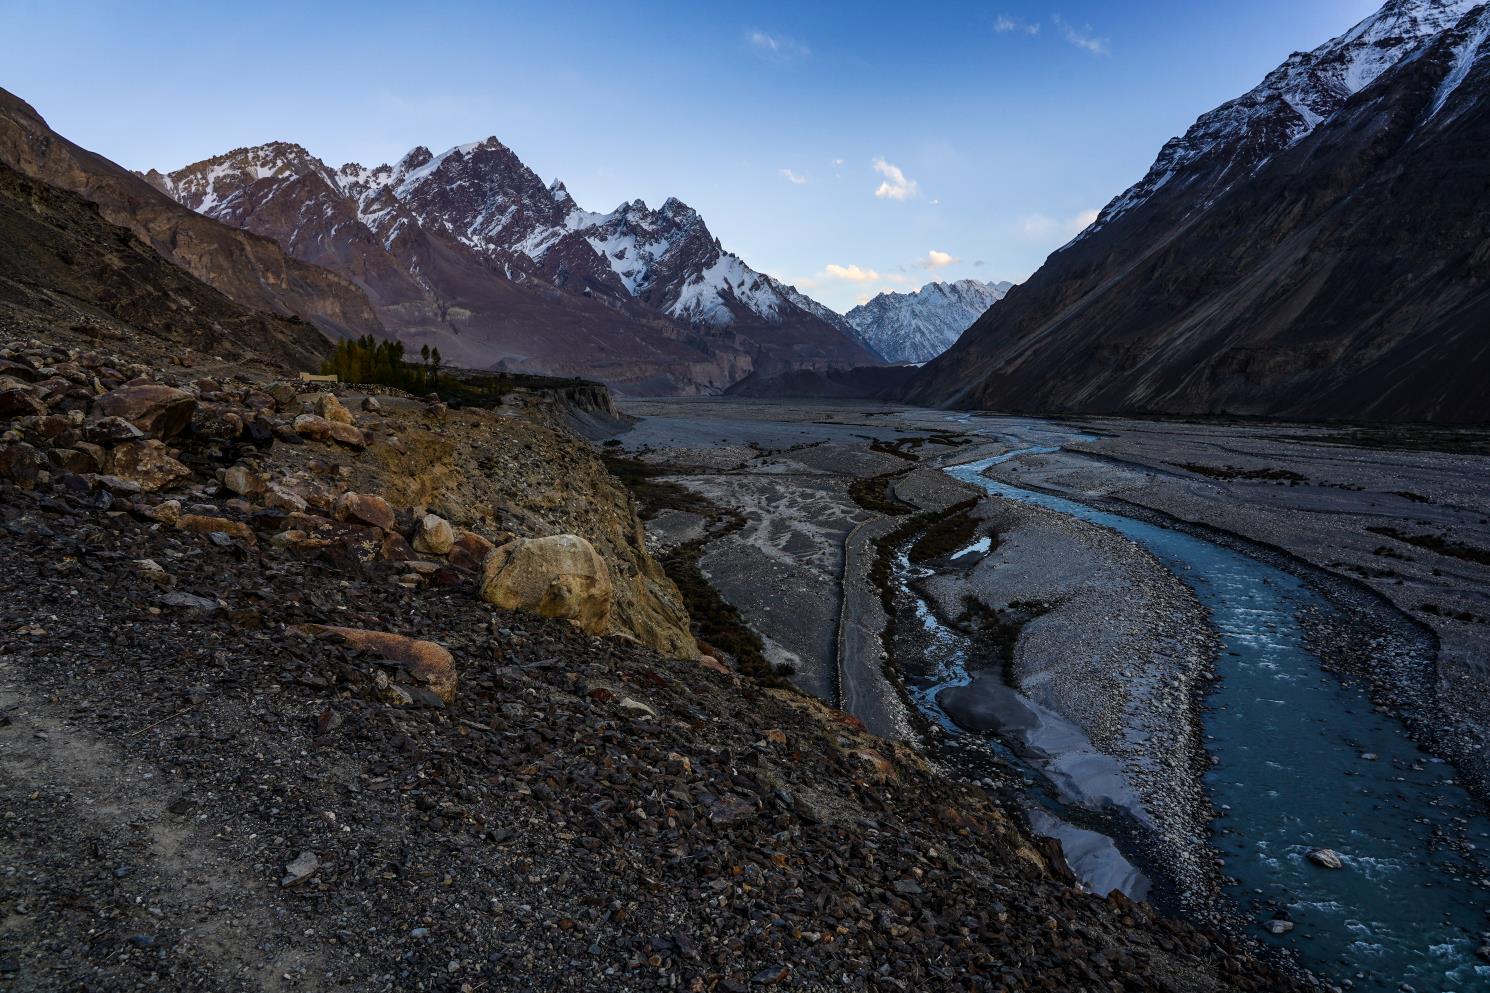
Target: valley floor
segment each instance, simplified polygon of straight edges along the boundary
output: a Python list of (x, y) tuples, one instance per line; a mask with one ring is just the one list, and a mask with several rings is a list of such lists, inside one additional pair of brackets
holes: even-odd
[[(1302, 426), (1113, 420), (1054, 423), (836, 401), (820, 402), (628, 401), (640, 423), (618, 439), (635, 456), (672, 470), (691, 489), (745, 516), (745, 526), (706, 544), (700, 565), (766, 640), (775, 661), (790, 663), (799, 686), (851, 712), (877, 733), (915, 741), (964, 777), (1028, 793), (1030, 772), (1018, 760), (1038, 756), (1034, 776), (1065, 784), (1062, 800), (1108, 812), (1070, 823), (1044, 821), (1041, 829), (1064, 838), (1075, 869), (1099, 886), (1124, 878), (1169, 906), (1239, 921), (1219, 895), (1225, 881), (1213, 848), (1213, 803), (1202, 782), (1211, 763), (1202, 709), (1216, 675), (1218, 634), (1189, 584), (1138, 544), (1099, 525), (1026, 503), (985, 495), (941, 469), (1028, 446), (1057, 450), (1025, 454), (988, 469), (987, 478), (1188, 532), (1300, 578), (1324, 606), (1297, 619), (1323, 667), (1368, 685), (1378, 713), (1394, 717), (1422, 749), (1454, 762), (1461, 779), (1484, 800), (1489, 717), (1483, 693), (1490, 650), (1490, 471), (1486, 436), (1472, 432), (1362, 431)], [(861, 499), (868, 479), (883, 476), (873, 486), (910, 510), (942, 518), (963, 501), (978, 497), (965, 545), (922, 568), (905, 566), (889, 618), (875, 566), (893, 531), (907, 520)], [(1018, 755), (1008, 764), (970, 761), (958, 738), (992, 709)], [(698, 524), (672, 512), (652, 523), (655, 541)], [(1011, 687), (1028, 728), (1010, 737), (1004, 705)], [(973, 601), (1000, 618), (991, 628), (967, 613)], [(1051, 739), (1077, 743), (1055, 758), (1043, 750)], [(937, 656), (966, 657), (950, 678)], [(1128, 796), (1139, 817), (1112, 820)]]

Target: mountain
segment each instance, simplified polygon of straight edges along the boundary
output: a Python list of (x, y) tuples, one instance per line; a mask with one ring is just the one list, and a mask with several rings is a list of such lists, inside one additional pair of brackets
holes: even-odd
[(0, 163), (0, 322), (9, 334), (92, 348), (103, 343), (138, 357), (180, 362), (219, 358), (252, 365), (314, 369), (329, 352), (329, 342), (314, 326), (298, 318), (281, 317), (243, 307), (162, 256), (131, 231), (104, 220), (97, 205), (72, 192), (53, 187)]
[(283, 317), (302, 317), (331, 337), (383, 332), (382, 326), (363, 292), (343, 277), (287, 255), (274, 241), (221, 224), (186, 209), (123, 167), (78, 146), (54, 132), (30, 105), (0, 88), (0, 162), (26, 177), (77, 194), (95, 204), (103, 220), (128, 230), (156, 252), (241, 307)]
[(331, 167), (300, 146), (281, 142), (235, 150), (166, 174), (150, 171), (144, 178), (180, 203), (215, 219), (272, 238), (291, 255), (336, 271), (364, 288), (384, 324), (410, 345), (435, 345), (452, 364), (597, 377), (632, 391), (687, 392), (723, 388), (753, 372), (855, 365), (875, 361), (860, 344), (817, 313), (809, 301), (724, 250), (696, 211), (673, 198), (654, 211), (638, 199), (605, 214), (583, 211), (560, 181), (547, 185), (495, 137), (436, 153), (417, 147), (393, 165)]
[(865, 344), (888, 362), (919, 363), (931, 360), (951, 346), (969, 326), (1006, 295), (1013, 284), (1008, 282), (994, 283), (966, 279), (953, 282), (932, 282), (911, 293), (883, 293), (849, 311), (844, 317)]
[(1032, 411), (1223, 413), (1300, 418), (1462, 421), (1489, 420), (1490, 210), (1480, 164), (1490, 153), (1489, 11), (1464, 0), (1394, 0), (1350, 31), (1311, 53), (1294, 55), (1254, 91), (1202, 117), (1186, 135), (1167, 144), (1145, 179), (1113, 201), (1095, 223), (976, 323), (953, 348), (922, 370), (902, 396), (919, 403)]

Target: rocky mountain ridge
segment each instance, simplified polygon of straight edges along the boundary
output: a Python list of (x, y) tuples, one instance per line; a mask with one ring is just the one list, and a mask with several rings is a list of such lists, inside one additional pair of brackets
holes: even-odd
[[(1320, 52), (1357, 53), (1328, 65), (1367, 66), (1375, 78), (1301, 135), (1295, 126), (1304, 118), (1280, 96), (1265, 101), (1276, 113), (1242, 116), (1249, 123), (1137, 198), (1120, 199), (1094, 228), (1063, 249), (920, 373), (900, 395), (915, 403), (1037, 412), (1237, 414), (1306, 419), (1470, 422), (1490, 420), (1486, 339), (1490, 321), (1490, 209), (1483, 186), (1466, 166), (1490, 152), (1490, 11), (1485, 6), (1429, 0), (1396, 0)], [(1467, 6), (1469, 11), (1423, 40), (1403, 32), (1440, 25)], [(1389, 69), (1359, 54), (1366, 51), (1397, 57)]]
[[(183, 204), (224, 222), (272, 237), (292, 255), (338, 271), (365, 288), (386, 324), (411, 344), (433, 344), (457, 364), (593, 376), (633, 390), (722, 388), (753, 371), (863, 364), (875, 360), (813, 303), (724, 250), (697, 212), (673, 198), (654, 211), (638, 199), (602, 215), (582, 210), (559, 181), (546, 185), (508, 148), (494, 137), (436, 153), (419, 146), (392, 165), (330, 167), (300, 146), (281, 142), (237, 150), (164, 174), (152, 170), (144, 178)], [(517, 312), (528, 320), (527, 328), (511, 319)]]
[(1006, 281), (990, 282), (965, 279), (951, 282), (931, 282), (910, 293), (885, 292), (849, 311), (844, 318), (865, 344), (889, 363), (923, 363), (944, 352), (967, 328), (1007, 294), (1014, 284)]

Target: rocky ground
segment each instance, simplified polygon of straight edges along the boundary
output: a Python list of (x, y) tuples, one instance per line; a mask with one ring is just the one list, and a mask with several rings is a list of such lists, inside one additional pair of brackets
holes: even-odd
[[(937, 775), (913, 752), (867, 735), (851, 720), (795, 692), (763, 690), (716, 661), (648, 647), (670, 629), (649, 623), (625, 562), (631, 513), (616, 532), (558, 496), (504, 509), (432, 471), (449, 460), (402, 462), (381, 421), (401, 423), (391, 435), (495, 458), (485, 472), (526, 500), (544, 494), (543, 471), (584, 472), (583, 458), (525, 449), (543, 424), (461, 423), (479, 416), (393, 402), (343, 417), (344, 405), (225, 381), (169, 386), (115, 358), (24, 347), (2, 351), (7, 431), (0, 461), (0, 870), (0, 990), (377, 990), (694, 989), (1280, 990), (1290, 984), (1232, 948), (1142, 906), (1084, 895), (987, 794)], [(616, 610), (602, 626), (570, 603), (591, 604), (584, 588), (520, 611), (488, 604), (516, 547), (562, 521), (610, 547)], [(433, 422), (416, 436), (404, 416)]]

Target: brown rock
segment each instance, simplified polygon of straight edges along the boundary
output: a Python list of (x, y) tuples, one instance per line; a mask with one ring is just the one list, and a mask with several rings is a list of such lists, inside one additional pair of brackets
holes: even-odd
[(10, 388), (0, 389), (0, 416), (9, 418), (33, 415), (41, 415), (47, 413), (47, 407), (36, 395), (32, 388), (24, 386), (15, 386)]
[(223, 533), (249, 544), (255, 543), (255, 536), (247, 524), (223, 518), (196, 514), (187, 514), (181, 516), (176, 523), (177, 528), (193, 533), (206, 534), (217, 532)]
[(367, 443), (366, 438), (362, 431), (351, 425), (334, 422), (313, 414), (301, 414), (294, 419), (292, 426), (296, 433), (322, 443), (334, 442), (357, 449), (365, 448)]
[(328, 393), (320, 393), (315, 402), (315, 413), (321, 417), (336, 424), (353, 425), (355, 421), (352, 413), (343, 406), (335, 394)]
[(352, 628), (306, 625), (297, 629), (311, 636), (323, 633), (332, 633), (359, 650), (375, 654), (389, 661), (404, 663), (410, 673), (422, 681), (447, 705), (454, 701), (458, 680), (454, 659), (450, 652), (436, 643), (391, 633)]
[(417, 523), (414, 534), (413, 547), (416, 552), (443, 556), (451, 551), (455, 538), (453, 529), (447, 521), (437, 515), (427, 513)]
[(191, 476), (191, 470), (171, 456), (170, 452), (162, 442), (153, 438), (125, 443), (114, 449), (111, 464), (112, 475), (137, 483), (143, 492), (152, 492), (169, 487)]
[(524, 610), (551, 617), (565, 618), (591, 634), (603, 633), (609, 625), (614, 590), (607, 565), (589, 542), (579, 536), (566, 534), (533, 539), (517, 539), (496, 549), (485, 562), (480, 594), (486, 601), (503, 608)]
[(465, 569), (476, 570), (481, 568), (487, 558), (496, 546), (481, 535), (468, 531), (463, 531), (453, 544), (448, 554), (448, 559), (452, 565)]
[(146, 384), (122, 386), (99, 397), (93, 403), (94, 418), (121, 417), (147, 434), (159, 438), (168, 438), (178, 433), (190, 424), (197, 401), (188, 393), (168, 386), (146, 383)]
[(350, 521), (391, 531), (396, 527), (394, 511), (387, 501), (377, 495), (345, 492), (337, 500), (333, 509), (334, 517), (340, 521)]
[(251, 496), (261, 492), (265, 489), (265, 485), (258, 475), (242, 464), (235, 464), (224, 471), (222, 483), (228, 490), (243, 496)]
[(281, 483), (271, 483), (266, 486), (261, 501), (264, 506), (284, 510), (290, 512), (304, 512), (309, 508), (306, 500), (287, 486)]
[(396, 562), (409, 561), (415, 558), (415, 554), (403, 536), (395, 531), (391, 531), (384, 538), (378, 553), (378, 557), (383, 560)]

